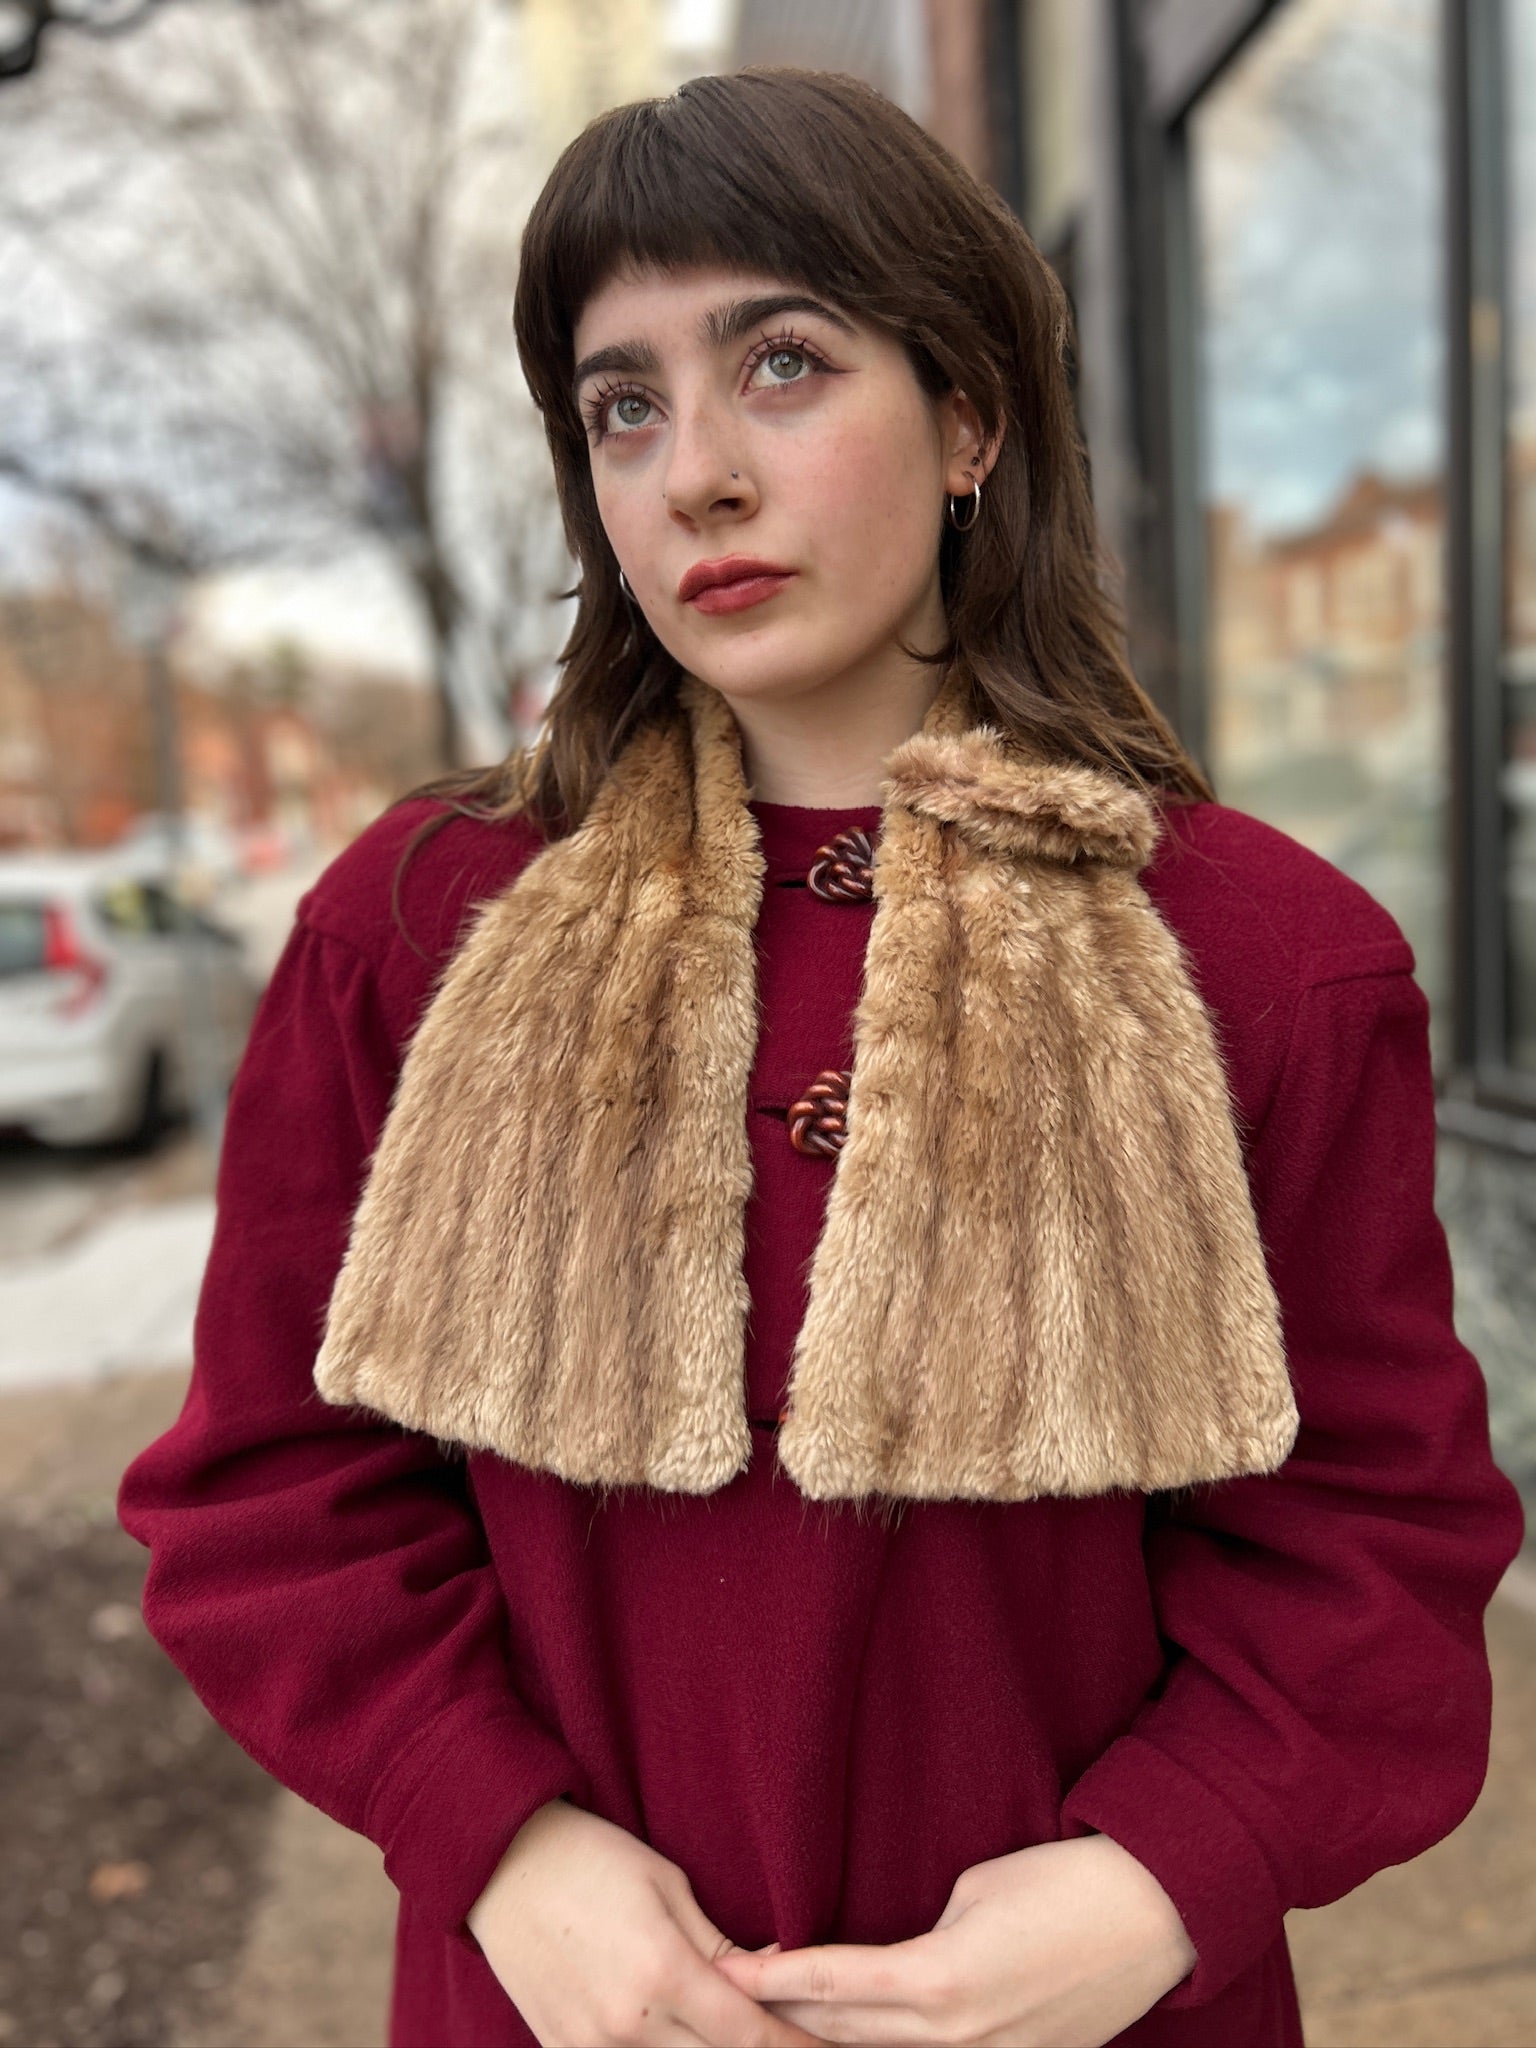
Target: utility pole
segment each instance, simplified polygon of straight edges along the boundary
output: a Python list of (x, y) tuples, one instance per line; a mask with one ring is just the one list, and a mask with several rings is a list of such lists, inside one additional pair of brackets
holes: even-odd
[(189, 1087), (195, 1125), (212, 1161), (217, 1162), (222, 1142), (226, 1096), (208, 948), (190, 913), (190, 896), (183, 887), (187, 865), (187, 833), (178, 712), (168, 650), (177, 623), (185, 579), (181, 572), (157, 557), (131, 553), (125, 558), (118, 593), (118, 614), (121, 632), (143, 657), (152, 726), (157, 809), (164, 821), (175, 941), (180, 957)]

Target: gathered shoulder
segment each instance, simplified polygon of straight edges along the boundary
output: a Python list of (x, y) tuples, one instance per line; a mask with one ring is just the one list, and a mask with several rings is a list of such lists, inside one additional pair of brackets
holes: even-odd
[(1364, 887), (1289, 834), (1239, 810), (1214, 802), (1168, 805), (1157, 850), (1141, 879), (1154, 906), (1178, 938), (1196, 986), (1214, 1022), (1238, 1109), (1249, 1124), (1260, 1119), (1278, 1082), (1303, 994), (1310, 988), (1367, 977), (1412, 975), (1413, 952), (1396, 919)]
[(1218, 945), (1261, 976), (1303, 986), (1340, 975), (1413, 970), (1410, 944), (1393, 915), (1359, 883), (1288, 833), (1251, 815), (1213, 801), (1168, 807), (1157, 852), (1143, 879), (1158, 906), (1199, 954)]
[(438, 797), (410, 797), (389, 807), (333, 858), (296, 906), (298, 921), (367, 955), (381, 971), (405, 952), (433, 970), (450, 956), (477, 906), (504, 889), (542, 848), (543, 841), (533, 824), (519, 817), (494, 823), (464, 815)]

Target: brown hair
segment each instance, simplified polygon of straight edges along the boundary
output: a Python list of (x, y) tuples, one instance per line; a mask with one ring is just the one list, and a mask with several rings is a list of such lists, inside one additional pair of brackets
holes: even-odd
[(588, 299), (626, 265), (667, 270), (710, 265), (769, 273), (821, 296), (899, 338), (929, 395), (960, 387), (975, 404), (987, 443), (1007, 423), (974, 532), (944, 527), (939, 563), (949, 642), (926, 661), (964, 667), (977, 717), (1055, 756), (1110, 769), (1162, 798), (1211, 798), (1211, 785), (1129, 671), (1104, 569), (1067, 369), (1071, 317), (1063, 288), (1012, 211), (915, 121), (870, 85), (845, 74), (765, 66), (690, 79), (669, 96), (622, 105), (595, 118), (561, 154), (534, 206), (523, 236), (513, 319), (522, 367), (547, 432), (566, 538), (579, 567), (578, 609), (540, 736), (492, 767), (446, 774), (410, 793), (447, 797), (451, 811), (493, 820), (524, 812), (549, 836), (579, 825), (607, 769), (632, 733), (671, 705), (680, 667), (623, 595), (592, 487), (585, 429), (571, 389), (574, 328)]

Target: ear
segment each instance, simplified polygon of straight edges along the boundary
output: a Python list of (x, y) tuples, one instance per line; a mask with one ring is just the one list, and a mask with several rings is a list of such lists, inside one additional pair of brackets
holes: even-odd
[(973, 479), (985, 480), (995, 462), (1006, 431), (1006, 420), (1000, 421), (994, 441), (986, 443), (978, 410), (963, 391), (956, 386), (939, 401), (942, 442), (945, 459), (945, 490), (952, 495), (963, 496), (971, 490)]

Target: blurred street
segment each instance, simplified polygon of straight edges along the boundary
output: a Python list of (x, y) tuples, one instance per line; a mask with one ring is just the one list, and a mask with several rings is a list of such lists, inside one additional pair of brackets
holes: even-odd
[(8, 1845), (9, 1881), (0, 1893), (0, 2042), (35, 2048), (53, 2043), (148, 2044), (359, 2044), (383, 2040), (382, 2002), (392, 1895), (373, 1849), (279, 1789), (213, 1722), (143, 1628), (138, 1609), (144, 1554), (116, 1525), (111, 1502), (123, 1462), (172, 1420), (185, 1389), (185, 1367), (0, 1396), (0, 1652), (0, 1746), (13, 1761), (0, 1794), (0, 1826)]
[(205, 1177), (201, 1149), (185, 1136), (162, 1156), (134, 1173), (116, 1160), (66, 1183), (32, 1160), (0, 1181), (0, 1232), (45, 1240), (29, 1255), (0, 1263), (0, 1388), (99, 1379), (108, 1373), (150, 1368), (188, 1353), (197, 1288), (212, 1234), (213, 1199), (199, 1184)]
[[(190, 1358), (192, 1318), (213, 1224), (212, 1171), (196, 1132), (182, 1120), (150, 1152), (136, 1153), (112, 1145), (58, 1152), (15, 1132), (0, 1133), (0, 1390), (98, 1380), (111, 1373), (150, 1370)], [(291, 925), (295, 901), (324, 864), (319, 856), (274, 874), (246, 880), (220, 899), (219, 917), (241, 940), (245, 957), (258, 980), (265, 981)]]

